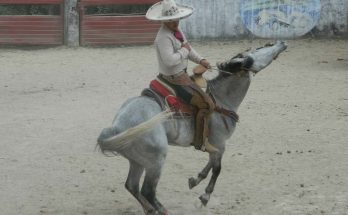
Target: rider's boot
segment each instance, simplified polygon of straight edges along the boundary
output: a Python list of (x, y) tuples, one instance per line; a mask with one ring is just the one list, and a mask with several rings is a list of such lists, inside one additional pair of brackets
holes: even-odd
[(193, 90), (192, 97), (190, 100), (190, 104), (196, 107), (197, 112), (195, 118), (195, 126), (194, 139), (192, 145), (198, 150), (206, 151), (211, 152), (215, 151), (216, 148), (214, 147), (207, 141), (209, 132), (208, 127), (210, 117), (213, 112), (215, 108), (215, 104), (208, 94), (207, 94), (199, 87), (195, 84), (193, 84), (189, 87)]

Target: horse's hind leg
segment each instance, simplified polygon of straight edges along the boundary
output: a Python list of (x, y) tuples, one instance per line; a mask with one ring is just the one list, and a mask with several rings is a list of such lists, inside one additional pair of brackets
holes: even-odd
[(196, 186), (204, 179), (207, 177), (212, 167), (212, 163), (210, 158), (207, 164), (203, 169), (198, 175), (197, 178), (191, 177), (190, 179), (189, 177), (188, 185), (189, 183), (189, 188), (191, 189)]
[(126, 189), (134, 196), (137, 197), (139, 193), (139, 184), (141, 176), (143, 173), (144, 169), (145, 168), (133, 161), (129, 160), (130, 168), (129, 166), (129, 171), (126, 183), (125, 184)]
[(133, 161), (129, 160), (130, 168), (129, 166), (129, 171), (126, 183), (125, 184), (126, 189), (137, 199), (142, 206), (144, 210), (145, 214), (154, 214), (156, 210), (140, 193), (139, 191), (139, 187), (140, 179), (144, 171), (144, 167), (140, 165)]
[(149, 168), (146, 168), (146, 173), (144, 181), (142, 187), (141, 191), (141, 195), (145, 197), (149, 203), (151, 203), (155, 208), (160, 215), (167, 215), (168, 213), (166, 209), (163, 206), (158, 200), (156, 197), (156, 189), (160, 178), (162, 166), (162, 164), (158, 164), (160, 165), (154, 165)]

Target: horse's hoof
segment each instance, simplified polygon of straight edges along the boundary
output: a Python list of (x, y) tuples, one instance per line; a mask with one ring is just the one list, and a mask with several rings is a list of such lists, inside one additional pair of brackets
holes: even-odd
[(196, 182), (196, 181), (192, 176), (191, 179), (190, 177), (188, 181), (189, 189), (191, 189), (197, 185)]
[(164, 208), (160, 209), (159, 208), (157, 212), (159, 212), (155, 214), (158, 215), (169, 215), (169, 212)]
[(150, 210), (152, 209), (145, 211), (144, 209), (144, 211), (146, 215), (157, 215), (157, 211), (155, 210)]
[(205, 206), (206, 206), (210, 198), (210, 194), (204, 193), (206, 194), (202, 194), (199, 198), (200, 199), (202, 204)]
[(162, 215), (169, 215), (169, 212), (167, 211)]
[(168, 215), (167, 211), (166, 213), (163, 213), (159, 211), (153, 210), (155, 211), (152, 211), (145, 214), (148, 215)]

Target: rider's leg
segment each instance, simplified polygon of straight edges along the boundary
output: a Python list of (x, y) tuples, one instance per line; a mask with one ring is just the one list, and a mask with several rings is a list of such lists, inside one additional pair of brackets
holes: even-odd
[[(159, 78), (171, 86), (175, 91), (178, 97), (182, 99), (187, 103), (192, 105), (196, 107), (197, 111), (195, 121), (195, 130), (194, 139), (192, 145), (194, 145), (196, 149), (205, 151), (205, 146), (212, 146), (206, 143), (206, 141), (208, 134), (208, 126), (210, 115), (214, 111), (215, 105), (210, 96), (205, 93), (199, 86), (194, 83), (186, 73), (182, 74), (182, 75), (175, 78), (172, 78), (168, 76), (159, 76)], [(211, 150), (215, 150), (215, 148), (211, 147)]]
[(194, 140), (192, 144), (194, 145), (196, 149), (205, 151), (204, 145), (206, 141), (209, 132), (208, 127), (210, 116), (213, 111), (215, 106), (214, 103), (210, 97), (198, 87), (194, 85), (190, 87), (194, 88), (194, 92), (191, 100), (190, 103), (196, 107), (197, 107), (196, 121), (195, 126), (196, 124), (195, 131)]

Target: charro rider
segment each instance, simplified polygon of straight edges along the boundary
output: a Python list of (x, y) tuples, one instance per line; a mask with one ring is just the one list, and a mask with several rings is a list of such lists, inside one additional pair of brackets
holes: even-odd
[(171, 86), (175, 91), (178, 97), (197, 108), (194, 139), (192, 144), (196, 149), (204, 151), (208, 150), (208, 146), (212, 146), (207, 142), (208, 128), (208, 121), (210, 116), (214, 109), (214, 104), (211, 98), (197, 85), (192, 81), (186, 71), (189, 60), (201, 65), (201, 68), (205, 68), (204, 71), (210, 67), (210, 63), (196, 52), (188, 42), (179, 27), (179, 20), (190, 16), (193, 12), (193, 8), (191, 7), (176, 4), (173, 0), (164, 0), (151, 6), (146, 14), (147, 19), (155, 21), (161, 21), (162, 23), (161, 27), (158, 32), (155, 41), (155, 46), (157, 54), (157, 58), (159, 67), (159, 78)]

